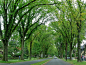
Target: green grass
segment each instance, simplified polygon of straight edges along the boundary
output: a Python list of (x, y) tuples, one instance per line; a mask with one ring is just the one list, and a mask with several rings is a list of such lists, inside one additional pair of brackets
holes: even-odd
[(21, 62), (30, 61), (37, 60), (37, 58), (32, 58), (31, 60), (27, 59), (24, 60), (14, 59), (6, 61), (4, 61), (0, 60), (0, 63), (14, 63)]
[(66, 61), (65, 59), (61, 59), (64, 61), (74, 65), (86, 65), (86, 61), (78, 62), (76, 61), (78, 60), (68, 60)]
[(50, 59), (46, 60), (36, 63), (30, 65), (41, 65), (49, 61)]

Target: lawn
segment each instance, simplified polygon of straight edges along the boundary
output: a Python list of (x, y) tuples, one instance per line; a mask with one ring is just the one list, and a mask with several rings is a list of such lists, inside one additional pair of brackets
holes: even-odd
[(74, 65), (86, 65), (86, 61), (78, 62), (76, 61), (78, 60), (71, 60), (73, 61), (68, 60), (66, 61), (65, 59), (61, 59), (64, 60), (66, 62), (67, 62)]
[(36, 63), (30, 65), (41, 65), (51, 60), (49, 59), (47, 60), (46, 60)]
[(37, 60), (37, 58), (32, 58), (31, 60), (27, 59), (21, 60), (17, 59), (7, 60), (9, 61), (4, 61), (0, 60), (0, 63), (12, 63), (21, 62), (30, 61)]

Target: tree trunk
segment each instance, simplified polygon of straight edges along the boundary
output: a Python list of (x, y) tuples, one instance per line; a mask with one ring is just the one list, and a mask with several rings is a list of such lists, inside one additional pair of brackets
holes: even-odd
[(28, 60), (29, 51), (28, 53), (28, 48), (26, 46), (26, 52), (27, 58)]
[(67, 46), (68, 44), (66, 42), (66, 62), (67, 60)]
[(24, 38), (22, 38), (21, 44), (22, 42), (21, 49), (21, 60), (24, 60)]
[[(6, 61), (8, 61), (8, 39), (9, 41), (8, 37), (10, 36), (7, 36), (7, 29), (8, 31), (7, 24), (7, 7), (6, 9), (7, 5), (7, 4), (5, 0), (3, 1), (6, 3), (3, 3), (3, 12), (4, 10), (3, 14), (4, 12), (3, 19), (5, 20), (2, 20), (6, 23), (4, 23), (4, 27), (5, 33), (3, 35), (5, 36), (3, 40), (2, 38), (3, 42), (2, 40), (3, 44), (3, 59), (1, 60)], [(1, 34), (0, 35), (3, 36)], [(0, 31), (1, 32), (1, 29)]]
[(70, 44), (70, 60), (72, 60), (72, 41)]
[(60, 56), (60, 58), (63, 58), (63, 53), (61, 53)]
[(75, 52), (75, 60), (76, 58), (76, 50)]
[(3, 42), (3, 57), (2, 61), (8, 61), (8, 42)]
[[(83, 22), (80, 18), (80, 21), (77, 21), (77, 27), (78, 33), (77, 37), (78, 47), (78, 57), (77, 61), (80, 62), (81, 62), (81, 52), (80, 45), (81, 41), (80, 37), (81, 33), (80, 35), (81, 31), (82, 23)], [(80, 14), (79, 18), (83, 17), (82, 16), (82, 9), (80, 3), (78, 4), (79, 6), (79, 12)]]
[(46, 59), (48, 56), (47, 52), (48, 50), (48, 46), (45, 50), (45, 53), (46, 57), (45, 55)]
[(81, 52), (80, 45), (81, 41), (80, 43), (80, 36), (78, 31), (77, 42), (78, 40), (78, 57), (77, 61), (80, 62), (81, 62)]
[(41, 57), (41, 51), (40, 53), (40, 59)]
[(60, 51), (59, 50), (61, 49), (58, 49), (58, 56), (60, 59)]
[(63, 58), (63, 51), (61, 47), (60, 52), (60, 58)]
[(32, 40), (30, 43), (30, 59), (31, 61), (32, 53)]
[(43, 58), (45, 58), (45, 52), (43, 52)]
[(72, 60), (72, 50), (70, 50), (70, 60)]

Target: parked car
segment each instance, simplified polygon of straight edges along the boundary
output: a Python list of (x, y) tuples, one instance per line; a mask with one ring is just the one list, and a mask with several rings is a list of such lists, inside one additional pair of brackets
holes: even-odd
[(57, 57), (54, 57), (54, 59), (57, 59)]

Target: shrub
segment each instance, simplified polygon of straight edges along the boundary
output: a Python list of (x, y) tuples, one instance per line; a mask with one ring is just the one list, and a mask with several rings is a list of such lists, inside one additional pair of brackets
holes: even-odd
[(21, 55), (21, 53), (17, 53), (13, 56), (16, 57), (22, 56)]
[(0, 58), (4, 57), (2, 56), (4, 55), (0, 54)]
[(72, 54), (72, 58), (73, 57), (76, 55)]
[(8, 54), (8, 58), (11, 58), (13, 56), (9, 55)]

